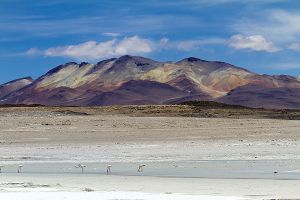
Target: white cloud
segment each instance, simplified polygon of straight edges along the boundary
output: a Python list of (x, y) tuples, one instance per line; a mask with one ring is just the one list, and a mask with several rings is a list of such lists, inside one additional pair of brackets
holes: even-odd
[(127, 37), (120, 39), (115, 38), (110, 40), (101, 42), (93, 41), (89, 41), (82, 43), (73, 45), (59, 46), (50, 48), (43, 50), (35, 48), (31, 48), (24, 54), (29, 56), (36, 55), (43, 55), (49, 57), (68, 57), (76, 59), (83, 60), (91, 61), (104, 58), (121, 56), (126, 54), (139, 55), (144, 55), (156, 51), (169, 50), (190, 51), (199, 49), (202, 45), (228, 44), (227, 40), (220, 38), (210, 38), (199, 40), (194, 40), (170, 41), (168, 38), (164, 37), (157, 41), (148, 39), (142, 38), (138, 36), (133, 36), (131, 37)]
[(104, 32), (106, 33), (102, 33), (102, 35), (112, 37), (118, 37), (122, 35), (120, 33), (108, 32)]
[(83, 43), (75, 45), (61, 46), (47, 49), (42, 53), (46, 56), (53, 57), (59, 56), (64, 57), (69, 57), (77, 59), (94, 60), (109, 57), (119, 56), (127, 54), (131, 54), (138, 55), (149, 53), (153, 51), (153, 45), (151, 40), (141, 38), (138, 36), (133, 36), (131, 37), (126, 37), (121, 40), (115, 39), (103, 42), (90, 41)]
[(239, 20), (233, 24), (233, 29), (238, 32), (247, 35), (263, 35), (274, 41), (284, 44), (290, 43), (299, 40), (300, 34), (300, 16), (299, 12), (294, 12), (282, 10), (269, 10), (256, 15), (251, 19), (244, 18)]
[(35, 48), (31, 48), (27, 50), (25, 54), (30, 56), (40, 54), (41, 53), (39, 49)]
[(230, 38), (229, 45), (231, 47), (237, 49), (247, 49), (255, 51), (278, 52), (279, 50), (280, 52), (280, 48), (276, 47), (272, 41), (268, 41), (264, 36), (260, 35), (256, 35), (246, 36), (238, 34), (239, 35), (234, 35)]
[(153, 44), (150, 40), (141, 38), (137, 36), (132, 36), (134, 37), (129, 37), (122, 40), (115, 46), (115, 51), (116, 55), (133, 54), (140, 54), (149, 53), (153, 51)]
[(300, 51), (300, 43), (293, 43), (289, 45), (288, 48), (288, 49), (298, 51)]

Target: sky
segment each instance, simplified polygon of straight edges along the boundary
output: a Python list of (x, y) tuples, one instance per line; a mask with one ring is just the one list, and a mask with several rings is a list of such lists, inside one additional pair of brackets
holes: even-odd
[(187, 57), (196, 57), (207, 60), (224, 61), (260, 74), (286, 74), (294, 76), (300, 76), (300, 0), (155, 0), (24, 0), (0, 0), (0, 83), (27, 76), (38, 77), (57, 66), (70, 61), (96, 63), (107, 58), (118, 57), (126, 54), (142, 56), (161, 61), (177, 61)]

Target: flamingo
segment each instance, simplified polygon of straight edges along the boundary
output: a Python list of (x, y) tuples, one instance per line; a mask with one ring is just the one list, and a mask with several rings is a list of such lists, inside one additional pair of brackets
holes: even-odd
[(143, 172), (143, 168), (147, 165), (143, 164), (141, 165), (139, 165), (138, 170), (139, 173)]
[(84, 168), (86, 168), (86, 165), (78, 164), (78, 165), (74, 167), (79, 168), (81, 168), (83, 174), (84, 172)]
[(18, 165), (18, 169), (17, 173), (22, 173), (22, 171), (23, 165)]
[(108, 165), (107, 168), (107, 172), (106, 170), (107, 175), (110, 175), (111, 173), (111, 169), (112, 165)]

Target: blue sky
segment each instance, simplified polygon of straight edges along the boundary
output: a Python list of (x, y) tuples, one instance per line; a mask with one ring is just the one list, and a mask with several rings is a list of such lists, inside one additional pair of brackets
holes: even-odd
[(111, 57), (117, 57), (124, 54), (140, 55), (162, 61), (176, 61), (186, 57), (192, 56), (204, 59), (225, 61), (258, 73), (275, 74), (288, 74), (300, 77), (300, 1), (295, 0), (185, 0), (87, 0), (0, 0), (0, 82), (5, 82), (17, 78), (27, 76), (38, 77), (52, 68), (60, 64), (71, 61), (81, 62), (86, 61), (94, 63), (103, 59)]

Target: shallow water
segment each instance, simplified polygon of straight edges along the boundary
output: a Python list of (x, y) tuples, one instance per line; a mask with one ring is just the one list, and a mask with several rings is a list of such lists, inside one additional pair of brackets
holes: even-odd
[[(81, 163), (87, 166), (84, 169), (84, 174), (97, 174), (101, 175), (106, 174), (106, 168), (108, 164), (112, 165), (111, 171), (111, 175), (126, 176), (145, 176), (168, 177), (206, 178), (220, 178), (243, 179), (275, 179), (300, 180), (300, 160), (296, 159), (288, 159), (284, 160), (280, 159), (275, 160), (205, 160), (181, 162), (159, 162), (137, 163), (120, 163), (116, 162), (112, 163)], [(2, 169), (2, 175), (8, 174), (17, 173), (18, 165), (23, 165), (22, 174), (80, 174), (82, 173), (81, 169), (74, 167), (80, 163), (47, 162), (37, 162), (11, 163), (7, 162)], [(145, 164), (144, 170), (141, 174), (137, 170), (140, 164)]]

